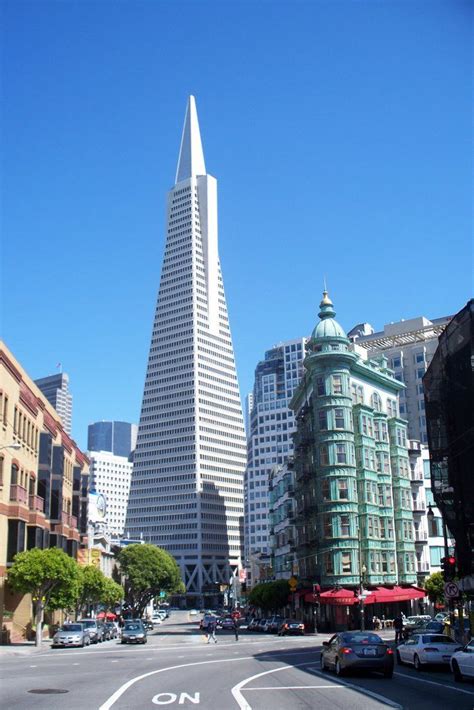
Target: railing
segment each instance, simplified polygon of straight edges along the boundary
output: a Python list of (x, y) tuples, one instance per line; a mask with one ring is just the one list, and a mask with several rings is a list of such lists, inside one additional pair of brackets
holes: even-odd
[(10, 489), (10, 501), (22, 503), (28, 505), (28, 493), (27, 489), (17, 484), (11, 484)]
[(426, 508), (426, 503), (422, 501), (414, 501), (413, 504), (413, 511), (422, 513), (425, 512)]
[(71, 515), (70, 518), (70, 526), (73, 528), (77, 528), (78, 526), (78, 520), (77, 516)]
[(29, 498), (29, 506), (30, 510), (42, 512), (44, 512), (44, 499), (39, 496), (35, 495), (30, 495)]

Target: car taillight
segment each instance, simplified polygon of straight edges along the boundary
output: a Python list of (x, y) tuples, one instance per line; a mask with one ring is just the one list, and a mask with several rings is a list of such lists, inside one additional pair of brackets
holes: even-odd
[(393, 650), (391, 648), (387, 648), (386, 652), (388, 656), (389, 655), (393, 655)]
[(300, 629), (304, 629), (304, 624), (300, 624), (299, 627)]
[(285, 624), (284, 627), (286, 629), (288, 629), (288, 624)]
[(433, 647), (427, 646), (429, 647), (425, 647), (426, 652), (427, 651), (434, 652), (439, 652), (439, 649), (437, 647)]
[(353, 650), (351, 648), (347, 647), (343, 647), (341, 650), (343, 654), (349, 654), (353, 652)]

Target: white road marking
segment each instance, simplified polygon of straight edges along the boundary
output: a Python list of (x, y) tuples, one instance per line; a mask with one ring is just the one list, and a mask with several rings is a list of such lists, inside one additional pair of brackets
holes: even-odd
[(109, 710), (114, 704), (131, 686), (147, 677), (168, 671), (183, 668), (202, 665), (217, 663), (231, 662), (247, 660), (253, 660), (253, 656), (248, 656), (235, 659), (230, 658), (208, 661), (195, 662), (186, 664), (182, 664), (152, 671), (141, 675), (131, 679), (125, 683), (102, 704), (99, 708), (99, 710)]
[(30, 665), (30, 668), (35, 668), (38, 666), (36, 665)]
[[(240, 710), (253, 710), (243, 696), (241, 691), (247, 683), (264, 676), (281, 671), (300, 667), (310, 665), (308, 662), (291, 665), (287, 665), (274, 669), (260, 673), (243, 680), (231, 689), (231, 693), (239, 706)], [(335, 683), (347, 688), (354, 690), (378, 700), (398, 710), (403, 710), (402, 706), (381, 695), (365, 689), (365, 688), (342, 681), (338, 678)], [(321, 678), (327, 677), (321, 673)], [(271, 688), (272, 690), (278, 688)]]
[(117, 663), (120, 661), (118, 660), (111, 660), (111, 663)]
[(257, 687), (246, 687), (245, 692), (253, 690), (259, 691), (262, 690), (283, 690), (306, 689), (345, 689), (341, 684), (341, 686), (333, 684), (334, 685), (316, 685), (312, 686), (308, 685), (298, 686), (279, 686)]
[(463, 693), (463, 694), (474, 695), (474, 692), (462, 689), (454, 685), (449, 685), (429, 680), (419, 677), (415, 677), (411, 675), (402, 673), (395, 672), (394, 674), (398, 677), (410, 680), (417, 682), (421, 682), (432, 685), (439, 686), (444, 688), (449, 687), (451, 690)]

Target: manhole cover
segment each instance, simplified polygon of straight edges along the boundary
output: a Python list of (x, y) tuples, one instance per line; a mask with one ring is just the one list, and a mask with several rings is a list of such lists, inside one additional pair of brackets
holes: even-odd
[(69, 691), (65, 689), (56, 689), (47, 688), (43, 689), (32, 689), (28, 691), (27, 692), (35, 694), (61, 694), (68, 693)]

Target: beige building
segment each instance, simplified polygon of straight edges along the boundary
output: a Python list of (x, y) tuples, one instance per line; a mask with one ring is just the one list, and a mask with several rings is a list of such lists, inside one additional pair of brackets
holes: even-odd
[(29, 595), (22, 596), (14, 593), (8, 588), (7, 573), (16, 553), (29, 549), (59, 547), (76, 559), (80, 546), (87, 545), (87, 502), (89, 461), (65, 431), (57, 413), (2, 341), (0, 341), (0, 626), (3, 642), (26, 637), (32, 615), (32, 601)]

